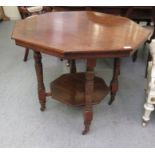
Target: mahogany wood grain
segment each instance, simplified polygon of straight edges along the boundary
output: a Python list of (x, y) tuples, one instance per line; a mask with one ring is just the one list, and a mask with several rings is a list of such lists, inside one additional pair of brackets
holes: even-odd
[(68, 59), (77, 58), (112, 57), (120, 57), (127, 56), (137, 49), (139, 45), (146, 41), (150, 33), (150, 31), (140, 26), (127, 18), (123, 17), (117, 16), (101, 13), (89, 11), (73, 11), (69, 12), (59, 12), (47, 13), (42, 15), (31, 17), (33, 18), (17, 21), (12, 34), (12, 38), (15, 39), (17, 45), (18, 45), (33, 49), (37, 51), (41, 51), (47, 54), (56, 56)]
[[(85, 73), (75, 73), (77, 74), (72, 73), (70, 74), (64, 74), (52, 82), (50, 86), (52, 94), (52, 98), (57, 100), (61, 102), (69, 105), (78, 106), (84, 106), (85, 104)], [(109, 93), (109, 89), (103, 79), (95, 76), (94, 79), (94, 86), (93, 99), (92, 104), (97, 104)]]
[[(89, 130), (90, 125), (93, 117), (92, 104), (100, 101), (106, 94), (107, 96), (109, 90), (104, 81), (94, 76), (94, 70), (97, 58), (101, 58), (108, 57), (115, 58), (114, 63), (114, 69), (113, 78), (111, 82), (111, 99), (109, 103), (111, 104), (115, 97), (118, 87), (118, 77), (120, 70), (120, 58), (131, 54), (138, 48), (140, 44), (144, 43), (148, 38), (150, 31), (144, 28), (127, 18), (123, 17), (89, 11), (76, 11), (72, 12), (56, 12), (44, 14), (16, 22), (12, 35), (12, 39), (14, 39), (17, 45), (18, 45), (35, 50), (34, 54), (35, 66), (38, 84), (38, 95), (41, 106), (41, 110), (45, 110), (46, 96), (51, 96), (56, 99), (65, 103), (73, 105), (85, 105), (84, 114), (84, 127), (83, 134), (86, 134)], [(40, 52), (59, 57), (59, 58), (68, 59), (71, 63), (70, 74), (64, 75), (52, 82), (51, 87), (51, 92), (46, 93), (43, 81), (43, 72)], [(87, 65), (86, 73), (81, 75), (76, 72), (75, 59), (87, 59)]]

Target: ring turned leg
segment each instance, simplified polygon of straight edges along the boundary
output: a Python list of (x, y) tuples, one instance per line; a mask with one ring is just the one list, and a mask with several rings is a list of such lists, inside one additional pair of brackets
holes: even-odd
[(41, 106), (40, 110), (43, 111), (45, 110), (46, 99), (46, 95), (45, 88), (43, 81), (43, 71), (42, 67), (41, 56), (40, 52), (34, 52), (35, 67), (36, 73), (38, 84), (38, 93), (39, 101)]
[(85, 85), (85, 103), (84, 118), (84, 129), (82, 133), (84, 135), (89, 131), (90, 125), (93, 118), (92, 105), (93, 96), (94, 82), (94, 68), (96, 64), (96, 60), (94, 59), (88, 59), (87, 62), (87, 70), (85, 74), (85, 80), (86, 78)]
[(108, 104), (111, 105), (115, 98), (116, 93), (118, 89), (118, 77), (120, 73), (120, 58), (116, 58), (115, 57), (114, 62), (113, 76), (110, 86), (111, 92), (111, 96), (110, 100)]

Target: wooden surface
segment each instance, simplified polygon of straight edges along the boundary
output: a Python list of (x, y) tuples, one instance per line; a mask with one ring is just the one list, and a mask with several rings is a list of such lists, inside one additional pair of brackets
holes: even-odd
[(12, 39), (15, 39), (17, 45), (30, 48), (39, 51), (43, 52), (47, 54), (69, 59), (74, 58), (115, 57), (127, 56), (138, 48), (139, 45), (146, 41), (151, 31), (143, 28), (129, 19), (123, 17), (94, 12), (92, 11), (72, 11), (70, 12), (57, 12), (49, 13), (37, 16), (27, 19), (16, 22), (12, 35)]
[[(63, 103), (75, 106), (84, 106), (85, 104), (85, 73), (77, 73), (73, 74), (65, 74), (60, 77), (52, 82), (51, 85), (52, 98), (53, 98)], [(103, 79), (99, 78), (100, 77), (95, 77), (94, 80), (94, 86), (93, 99), (92, 104), (96, 104), (100, 102), (108, 93), (109, 92), (109, 88), (106, 85)]]
[[(55, 99), (61, 102), (77, 106), (84, 105), (84, 129), (82, 133), (85, 134), (89, 131), (90, 125), (93, 118), (93, 109), (92, 104), (100, 102), (108, 93), (109, 89), (101, 78), (95, 77), (94, 73), (94, 69), (96, 65), (96, 58), (100, 57), (115, 57), (113, 79), (111, 83), (111, 94), (110, 105), (115, 97), (118, 86), (118, 76), (120, 72), (119, 61), (119, 57), (127, 56), (137, 49), (139, 45), (146, 41), (150, 33), (150, 31), (143, 28), (129, 19), (122, 17), (89, 11), (76, 11), (74, 12), (59, 12), (49, 13), (32, 17), (24, 20), (18, 21), (15, 26), (12, 34), (12, 38), (15, 39), (17, 45), (33, 49), (34, 51), (35, 66), (38, 84), (38, 95), (41, 106), (41, 110), (45, 110), (46, 96), (50, 95)], [(51, 93), (46, 93), (43, 81), (43, 73), (41, 59), (41, 54), (38, 52), (43, 52), (50, 55), (57, 56), (61, 58), (71, 59), (70, 61), (72, 65), (70, 74), (63, 75), (51, 83)], [(85, 58), (87, 62), (85, 73), (76, 73), (75, 59)]]

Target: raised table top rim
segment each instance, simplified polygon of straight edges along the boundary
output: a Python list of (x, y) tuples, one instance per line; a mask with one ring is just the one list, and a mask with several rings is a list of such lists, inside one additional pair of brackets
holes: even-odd
[[(132, 52), (133, 51), (137, 48), (138, 48), (139, 45), (136, 45), (138, 46), (133, 48), (131, 47), (127, 49), (120, 49), (108, 51), (97, 50), (93, 51), (74, 51), (69, 51), (52, 47), (53, 48), (49, 47), (40, 45), (38, 45), (30, 41), (24, 41), (17, 37), (12, 33), (12, 39), (14, 39), (17, 45), (28, 48), (33, 49), (35, 51), (43, 52), (43, 53), (55, 56), (62, 58), (68, 58), (66, 59), (73, 58), (82, 58), (97, 57), (95, 58), (102, 57), (122, 57), (129, 56)], [(93, 11), (75, 11), (78, 12), (95, 12)], [(146, 36), (141, 43), (143, 43), (147, 40)], [(107, 14), (101, 13), (100, 14), (108, 15), (110, 14)], [(109, 15), (111, 16), (115, 16), (116, 15)], [(124, 18), (126, 17), (122, 17), (120, 18)], [(148, 31), (148, 35), (150, 34)], [(73, 12), (75, 12), (74, 10)]]

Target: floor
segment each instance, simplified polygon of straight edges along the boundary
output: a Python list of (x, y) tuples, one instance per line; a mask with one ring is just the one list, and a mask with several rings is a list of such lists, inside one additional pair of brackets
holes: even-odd
[[(47, 99), (47, 108), (45, 112), (41, 112), (39, 109), (39, 105), (37, 95), (37, 86), (32, 53), (29, 55), (29, 59), (26, 63), (22, 61), (24, 54), (24, 48), (15, 45), (14, 41), (11, 38), (11, 32), (13, 28), (14, 22), (2, 22), (0, 25), (0, 106), (0, 147), (66, 147), (70, 148), (75, 147), (99, 147), (103, 148), (116, 147), (155, 147), (155, 113), (152, 113), (152, 118), (148, 126), (144, 129), (141, 124), (143, 112), (143, 107), (145, 100), (145, 81), (144, 76), (146, 61), (147, 49), (146, 47), (146, 52), (142, 51), (143, 47), (140, 48), (137, 62), (133, 63), (131, 57), (122, 59), (121, 74), (119, 78), (119, 90), (113, 105), (109, 106), (107, 103), (109, 99), (109, 95), (98, 105), (94, 106), (94, 117), (89, 134), (82, 136), (81, 132), (83, 128), (83, 109), (81, 108), (69, 107), (50, 98)], [(47, 91), (49, 90), (49, 83), (63, 73), (68, 72), (68, 69), (65, 64), (65, 61), (61, 62), (58, 58), (43, 56), (44, 72), (44, 78)], [(103, 77), (109, 85), (112, 74), (112, 59), (99, 59), (97, 63), (96, 71), (96, 75)], [(85, 62), (81, 60), (77, 62), (78, 71), (85, 71)]]

